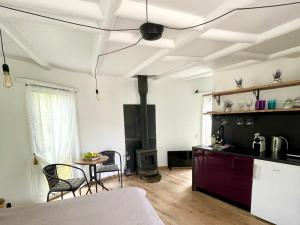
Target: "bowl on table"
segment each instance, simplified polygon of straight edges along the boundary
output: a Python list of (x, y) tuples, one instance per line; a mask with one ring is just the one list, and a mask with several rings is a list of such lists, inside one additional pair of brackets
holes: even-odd
[(92, 161), (97, 160), (101, 158), (101, 154), (94, 152), (86, 152), (88, 153), (83, 153), (82, 156), (82, 160), (87, 161)]

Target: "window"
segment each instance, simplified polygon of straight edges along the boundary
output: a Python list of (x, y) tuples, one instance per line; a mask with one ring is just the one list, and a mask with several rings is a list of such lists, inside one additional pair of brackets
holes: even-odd
[(202, 114), (202, 144), (205, 145), (210, 145), (211, 143), (212, 122), (211, 116), (209, 115), (203, 115), (203, 113), (205, 113), (209, 111), (212, 111), (212, 97), (210, 96), (203, 96)]
[[(28, 114), (32, 137), (32, 149), (37, 157), (40, 167), (36, 171), (40, 175), (40, 179), (42, 178), (41, 167), (51, 163), (70, 163), (74, 157), (78, 157), (79, 153), (79, 146), (77, 121), (76, 108), (75, 93), (68, 91), (57, 89), (37, 86), (35, 85), (28, 85), (26, 89), (26, 93), (28, 108)], [(72, 171), (70, 170), (63, 171), (59, 168), (58, 171), (63, 177), (67, 178), (72, 176)], [(42, 182), (35, 177), (35, 182)]]

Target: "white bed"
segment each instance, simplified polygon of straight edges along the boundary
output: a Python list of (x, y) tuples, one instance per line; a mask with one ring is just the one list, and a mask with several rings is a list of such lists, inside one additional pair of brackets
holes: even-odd
[(3, 225), (161, 225), (165, 224), (161, 220), (149, 201), (146, 197), (146, 193), (143, 189), (132, 187), (127, 187), (129, 188), (118, 189), (107, 192), (103, 192), (96, 194), (47, 203), (36, 204), (31, 206), (6, 209), (0, 209), (0, 224)]

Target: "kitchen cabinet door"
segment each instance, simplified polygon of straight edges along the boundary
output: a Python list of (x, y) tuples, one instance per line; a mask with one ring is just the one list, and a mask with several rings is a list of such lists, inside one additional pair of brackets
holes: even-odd
[(247, 177), (248, 180), (250, 178), (251, 183), (252, 182), (253, 166), (253, 158), (238, 156), (234, 156), (228, 155), (227, 158), (226, 173), (243, 177)]
[(254, 165), (254, 169), (252, 193), (251, 213), (256, 216), (278, 225), (300, 225), (300, 167), (286, 164), (271, 162), (260, 160), (255, 160)]
[(197, 179), (196, 186), (202, 189), (203, 189), (207, 190), (208, 184), (208, 174), (206, 161), (205, 157), (207, 156), (205, 155), (206, 151), (200, 150), (199, 149), (197, 156)]
[(236, 156), (227, 156), (225, 167), (225, 181), (226, 191), (225, 196), (230, 199), (245, 206), (250, 209), (251, 201), (252, 182), (253, 168), (253, 160), (252, 158)]
[(198, 154), (199, 150), (193, 150), (192, 155), (192, 190), (195, 191), (196, 191), (196, 189), (198, 182)]
[(224, 154), (207, 152), (206, 154), (207, 154), (205, 158), (204, 157), (205, 163), (205, 167), (208, 172), (207, 177), (207, 190), (213, 193), (218, 195), (223, 196), (226, 190), (225, 189), (225, 161), (226, 159)]
[(199, 160), (198, 160), (200, 156), (198, 155), (202, 152), (199, 150), (194, 150), (193, 153), (193, 190), (196, 190), (196, 187), (199, 187)]

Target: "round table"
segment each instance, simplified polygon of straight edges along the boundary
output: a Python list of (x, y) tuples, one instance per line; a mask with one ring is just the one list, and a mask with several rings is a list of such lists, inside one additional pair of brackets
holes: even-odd
[(90, 179), (89, 184), (92, 185), (94, 180), (94, 182), (96, 186), (96, 192), (98, 192), (97, 184), (98, 186), (98, 184), (104, 189), (108, 191), (108, 190), (101, 181), (97, 179), (96, 168), (97, 164), (100, 164), (107, 161), (109, 158), (109, 157), (104, 155), (100, 155), (100, 158), (96, 160), (84, 160), (80, 159), (74, 162), (75, 164), (82, 165), (88, 165), (89, 167), (89, 171)]

